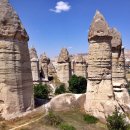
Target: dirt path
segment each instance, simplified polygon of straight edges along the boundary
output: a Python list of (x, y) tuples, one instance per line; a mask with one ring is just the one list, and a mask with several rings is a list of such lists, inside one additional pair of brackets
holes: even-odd
[(45, 115), (39, 118), (29, 122), (18, 126), (14, 128), (8, 129), (11, 130), (18, 130), (16, 129), (21, 128), (31, 124), (36, 122), (43, 118), (46, 114)]
[[(44, 117), (45, 117), (47, 113), (46, 110), (44, 114), (44, 115), (38, 118), (27, 123), (25, 123), (10, 129), (8, 130), (16, 130), (23, 127), (27, 126), (38, 121)], [(40, 108), (36, 111), (41, 111), (39, 110), (43, 111), (43, 108), (45, 110), (45, 105), (44, 107), (42, 106), (40, 110)]]

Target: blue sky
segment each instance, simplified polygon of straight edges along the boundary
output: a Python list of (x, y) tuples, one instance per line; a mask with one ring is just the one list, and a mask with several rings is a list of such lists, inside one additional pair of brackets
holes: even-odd
[(64, 47), (68, 48), (68, 49), (71, 54), (78, 53), (86, 53), (88, 50), (88, 43), (87, 38), (88, 34), (88, 30), (91, 23), (96, 10), (99, 10), (105, 17), (108, 23), (111, 27), (115, 27), (121, 32), (123, 41), (123, 45), (124, 45), (126, 49), (130, 49), (130, 0), (10, 0), (10, 2), (19, 15), (23, 24), (27, 31), (29, 35), (30, 39), (29, 43), (29, 47), (34, 46), (37, 50), (38, 54), (40, 54), (44, 52), (50, 57), (54, 57), (54, 56), (58, 55), (62, 47)]

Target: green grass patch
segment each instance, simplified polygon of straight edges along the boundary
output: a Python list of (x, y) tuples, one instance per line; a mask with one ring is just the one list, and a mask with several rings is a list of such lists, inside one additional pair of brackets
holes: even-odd
[(62, 123), (62, 125), (61, 123), (59, 127), (60, 129), (61, 130), (75, 130), (77, 129), (73, 126), (66, 123)]
[(83, 120), (88, 124), (94, 124), (98, 122), (99, 121), (98, 118), (97, 118), (93, 116), (88, 114), (84, 114), (83, 116)]

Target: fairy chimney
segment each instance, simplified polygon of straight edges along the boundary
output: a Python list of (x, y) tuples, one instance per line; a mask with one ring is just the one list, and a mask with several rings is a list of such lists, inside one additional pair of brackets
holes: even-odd
[(70, 78), (71, 74), (70, 75), (71, 71), (70, 73), (71, 69), (70, 64), (69, 53), (67, 49), (66, 48), (62, 48), (62, 49), (58, 58), (58, 64), (57, 71), (57, 75), (60, 81), (66, 85), (67, 86), (68, 86), (68, 82)]
[[(112, 36), (110, 36), (109, 31), (109, 27), (105, 19), (102, 14), (98, 11), (97, 11), (95, 15), (92, 23), (90, 28), (88, 38), (89, 43), (88, 62), (87, 60), (88, 66), (88, 79), (87, 88), (86, 99), (85, 108), (86, 112), (95, 116), (102, 119), (105, 119), (106, 114), (108, 114), (112, 113), (112, 109), (114, 112), (116, 103), (114, 102), (114, 98), (112, 82), (112, 75), (111, 71), (112, 67), (112, 61), (111, 42)], [(108, 108), (110, 107), (111, 109)], [(111, 108), (110, 106), (111, 104)]]
[(19, 113), (24, 112), (28, 110), (33, 109), (33, 86), (31, 70), (30, 58), (29, 53), (28, 46), (28, 42), (29, 38), (26, 31), (21, 23), (21, 22), (18, 15), (17, 14), (13, 9), (9, 3), (8, 0), (0, 0), (0, 53), (0, 82), (0, 110), (1, 114), (2, 113), (3, 117), (7, 118), (12, 115), (13, 116), (17, 115)]
[(35, 48), (31, 48), (30, 51), (30, 55), (31, 65), (32, 75), (33, 79), (33, 83), (39, 82), (40, 78), (39, 71), (39, 61), (36, 50)]
[(81, 77), (87, 78), (87, 67), (86, 62), (82, 55), (77, 55), (76, 57), (75, 55), (74, 61), (73, 65), (74, 63), (74, 74), (78, 76), (83, 76)]

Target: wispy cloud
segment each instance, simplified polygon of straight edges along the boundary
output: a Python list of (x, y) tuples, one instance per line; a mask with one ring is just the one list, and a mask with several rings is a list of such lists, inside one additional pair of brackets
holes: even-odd
[(71, 5), (67, 2), (59, 1), (58, 3), (57, 1), (55, 8), (54, 9), (50, 9), (50, 11), (57, 13), (65, 12), (70, 10), (71, 9)]

